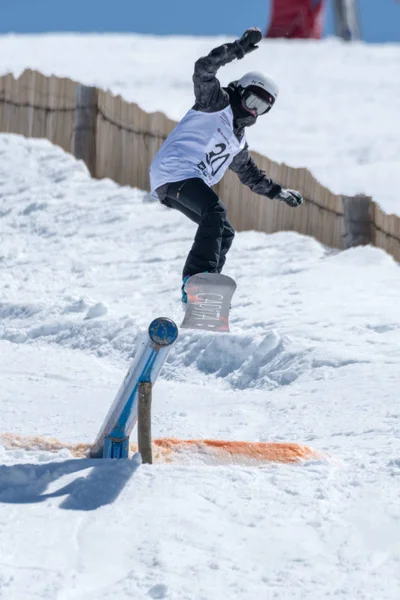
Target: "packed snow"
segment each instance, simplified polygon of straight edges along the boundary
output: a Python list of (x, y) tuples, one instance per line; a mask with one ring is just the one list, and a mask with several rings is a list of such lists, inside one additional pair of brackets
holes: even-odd
[[(232, 307), (230, 335), (182, 331), (153, 392), (153, 437), (204, 438), (258, 442), (299, 442), (327, 456), (300, 464), (210, 465), (199, 460), (142, 466), (137, 454), (129, 461), (105, 461), (76, 458), (71, 445), (92, 443), (127, 369), (138, 338), (155, 316), (170, 316), (180, 323), (180, 273), (196, 227), (178, 213), (151, 201), (147, 193), (105, 181), (91, 180), (84, 165), (49, 143), (3, 134), (0, 138), (0, 217), (1, 229), (0, 350), (2, 358), (0, 434), (0, 598), (7, 600), (84, 600), (167, 598), (175, 600), (267, 599), (290, 600), (325, 598), (397, 600), (400, 586), (400, 516), (399, 512), (400, 456), (398, 389), (400, 384), (399, 322), (397, 304), (400, 293), (399, 267), (387, 254), (370, 246), (341, 252), (323, 247), (313, 239), (287, 232), (268, 235), (257, 232), (238, 233), (225, 269), (239, 283)], [(53, 453), (43, 445), (32, 445), (30, 436), (58, 439)]]
[[(249, 146), (272, 159), (296, 167), (307, 167), (325, 185), (335, 193), (352, 195), (362, 193), (372, 196), (386, 212), (400, 214), (400, 202), (398, 192), (400, 188), (400, 44), (384, 44), (346, 43), (333, 38), (321, 41), (263, 40), (258, 51), (221, 69), (218, 76), (224, 86), (251, 70), (262, 70), (270, 73), (278, 82), (280, 89), (279, 100), (273, 110), (248, 132)], [(175, 120), (180, 119), (193, 103), (192, 73), (195, 59), (205, 55), (215, 46), (234, 39), (226, 37), (204, 38), (133, 35), (50, 34), (46, 35), (0, 35), (0, 73), (12, 72), (17, 76), (27, 67), (37, 69), (48, 75), (67, 76), (83, 83), (99, 86), (138, 104), (147, 111), (162, 111)]]
[[(311, 447), (321, 458), (294, 464), (219, 464), (194, 453), (173, 461), (141, 466), (139, 454), (124, 462), (81, 458), (94, 438), (128, 368), (137, 343), (153, 318), (164, 315), (181, 322), (180, 291), (182, 267), (196, 228), (181, 215), (154, 202), (146, 192), (90, 178), (84, 165), (48, 142), (4, 134), (0, 136), (0, 596), (1, 600), (117, 600), (160, 598), (175, 600), (305, 600), (328, 599), (398, 600), (400, 589), (400, 410), (398, 400), (400, 373), (399, 265), (380, 249), (367, 247), (338, 252), (296, 233), (241, 232), (236, 237), (224, 271), (238, 282), (231, 312), (231, 334), (213, 334), (182, 330), (153, 391), (153, 437), (258, 442), (295, 442)], [(266, 69), (278, 79), (282, 92), (275, 110), (249, 132), (250, 146), (274, 159), (296, 166), (306, 166), (334, 192), (371, 194), (387, 212), (398, 212), (400, 108), (399, 45), (345, 44), (328, 39), (322, 43), (263, 41), (258, 52), (220, 71), (223, 84), (247, 70)], [(150, 111), (161, 110), (177, 120), (193, 102), (191, 76), (194, 60), (228, 38), (158, 38), (149, 36), (49, 35), (45, 36), (0, 36), (0, 72), (21, 73), (26, 66), (107, 88)]]

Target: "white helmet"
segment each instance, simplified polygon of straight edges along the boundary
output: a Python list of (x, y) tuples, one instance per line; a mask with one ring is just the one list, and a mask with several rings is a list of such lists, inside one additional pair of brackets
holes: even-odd
[(244, 89), (250, 87), (258, 88), (261, 90), (263, 90), (273, 97), (275, 102), (277, 98), (279, 93), (279, 88), (278, 86), (271, 77), (261, 72), (254, 71), (246, 74), (238, 80), (237, 85)]

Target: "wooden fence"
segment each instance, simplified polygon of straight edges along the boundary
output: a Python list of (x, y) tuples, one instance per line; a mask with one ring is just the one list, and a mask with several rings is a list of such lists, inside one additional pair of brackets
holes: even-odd
[[(149, 167), (153, 157), (176, 123), (161, 113), (147, 113), (137, 106), (96, 88), (84, 86), (65, 78), (47, 77), (38, 72), (27, 70), (17, 80), (10, 74), (0, 77), (0, 131), (20, 134), (27, 137), (46, 138), (86, 162), (92, 176), (99, 178), (108, 177), (123, 185), (130, 185), (149, 190)], [(216, 189), (228, 208), (230, 218), (237, 230), (258, 230), (270, 233), (282, 230), (291, 230), (314, 237), (325, 245), (341, 249), (361, 244), (372, 244), (385, 250), (400, 262), (400, 218), (394, 215), (387, 215), (370, 198), (362, 196), (350, 197), (335, 195), (317, 181), (307, 169), (290, 167), (274, 162), (259, 154), (253, 153), (256, 162), (268, 175), (283, 186), (300, 190), (306, 199), (304, 205), (296, 210), (290, 209), (281, 202), (265, 200), (241, 184), (235, 174), (228, 172)]]

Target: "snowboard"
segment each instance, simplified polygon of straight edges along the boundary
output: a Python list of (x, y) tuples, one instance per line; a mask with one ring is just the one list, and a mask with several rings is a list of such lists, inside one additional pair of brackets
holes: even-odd
[(182, 328), (221, 332), (229, 332), (229, 315), (231, 300), (236, 289), (236, 282), (231, 278), (222, 274), (212, 273), (201, 273), (193, 276), (186, 283), (185, 288), (188, 298), (187, 306), (184, 318), (181, 325)]

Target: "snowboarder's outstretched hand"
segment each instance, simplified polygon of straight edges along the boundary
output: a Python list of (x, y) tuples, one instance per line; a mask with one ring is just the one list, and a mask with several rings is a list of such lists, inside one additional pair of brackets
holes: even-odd
[(282, 188), (277, 197), (280, 200), (284, 202), (289, 206), (296, 207), (300, 206), (303, 202), (303, 197), (301, 193), (297, 191), (289, 189)]
[(262, 34), (261, 30), (255, 27), (253, 27), (246, 30), (239, 40), (237, 40), (237, 43), (243, 53), (241, 57), (257, 49), (258, 48), (257, 44), (262, 40)]

